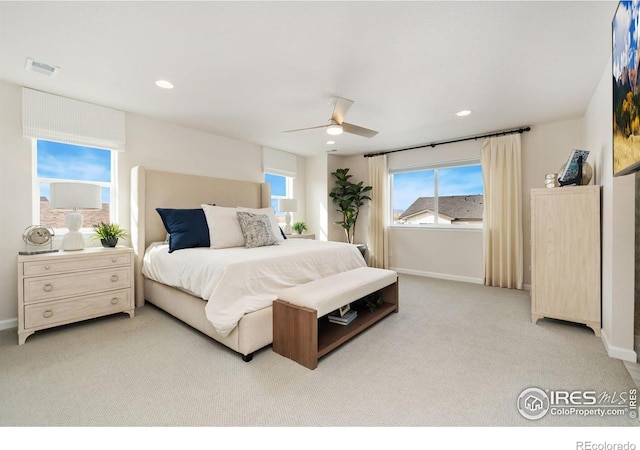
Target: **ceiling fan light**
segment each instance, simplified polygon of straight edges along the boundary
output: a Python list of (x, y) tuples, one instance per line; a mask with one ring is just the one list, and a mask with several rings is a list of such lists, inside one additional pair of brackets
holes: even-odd
[(342, 126), (337, 124), (332, 124), (328, 126), (326, 131), (329, 135), (333, 135), (333, 136), (342, 134), (343, 130)]

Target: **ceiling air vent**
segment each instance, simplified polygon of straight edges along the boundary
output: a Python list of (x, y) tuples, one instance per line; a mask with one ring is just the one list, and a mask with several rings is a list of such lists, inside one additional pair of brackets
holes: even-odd
[(60, 67), (47, 64), (42, 62), (36, 61), (31, 58), (27, 58), (25, 65), (25, 70), (41, 74), (48, 76), (53, 77), (57, 76), (60, 70)]

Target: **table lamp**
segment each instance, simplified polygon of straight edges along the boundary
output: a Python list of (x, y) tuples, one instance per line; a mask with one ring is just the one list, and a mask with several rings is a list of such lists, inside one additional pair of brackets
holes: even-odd
[(76, 250), (80, 250), (84, 248), (84, 240), (81, 232), (79, 231), (82, 226), (83, 220), (83, 216), (77, 209), (101, 209), (102, 205), (101, 198), (101, 187), (98, 185), (86, 183), (62, 182), (50, 183), (51, 203), (51, 208), (55, 209), (72, 210), (67, 214), (65, 223), (69, 230), (63, 238), (61, 249), (67, 251)]
[(278, 199), (278, 208), (279, 212), (285, 212), (285, 222), (286, 224), (284, 232), (288, 235), (292, 234), (291, 223), (292, 219), (291, 212), (297, 212), (298, 204), (297, 199), (290, 199), (286, 198), (284, 199)]

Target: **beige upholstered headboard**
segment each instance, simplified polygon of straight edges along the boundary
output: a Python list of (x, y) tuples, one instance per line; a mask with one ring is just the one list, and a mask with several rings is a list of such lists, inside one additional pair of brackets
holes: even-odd
[(214, 204), (218, 206), (259, 208), (270, 206), (270, 185), (266, 183), (233, 180), (185, 174), (150, 170), (138, 165), (131, 170), (131, 239), (135, 254), (136, 307), (144, 305), (144, 282), (141, 270), (144, 251), (152, 242), (165, 241), (166, 231), (160, 217), (154, 208), (199, 208), (201, 204)]

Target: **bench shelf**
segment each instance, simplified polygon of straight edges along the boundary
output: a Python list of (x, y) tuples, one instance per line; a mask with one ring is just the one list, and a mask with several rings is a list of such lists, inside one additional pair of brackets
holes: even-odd
[(350, 339), (368, 328), (380, 320), (393, 312), (397, 312), (397, 304), (385, 302), (373, 311), (366, 308), (357, 308), (358, 316), (348, 325), (343, 325), (331, 323), (326, 316), (318, 320), (318, 358), (323, 356)]

